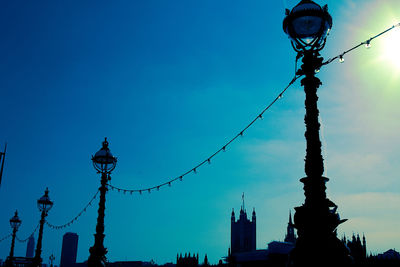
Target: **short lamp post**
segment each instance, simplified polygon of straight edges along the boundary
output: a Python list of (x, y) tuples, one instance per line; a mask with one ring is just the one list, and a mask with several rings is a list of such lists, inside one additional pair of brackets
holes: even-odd
[(40, 267), (42, 262), (41, 254), (42, 250), (43, 226), (44, 228), (45, 219), (48, 214), (48, 211), (52, 208), (53, 204), (49, 197), (49, 192), (48, 188), (46, 188), (45, 193), (39, 200), (38, 198), (37, 205), (40, 212), (41, 210), (41, 215), (39, 233), (36, 249), (34, 258), (33, 259), (32, 266), (36, 267)]
[(324, 171), (323, 158), (321, 152), (321, 143), (319, 134), (320, 126), (318, 118), (319, 112), (317, 105), (318, 98), (317, 91), (322, 82), (314, 76), (322, 65), (323, 59), (318, 52), (323, 49), (328, 34), (332, 26), (332, 20), (326, 6), (322, 7), (311, 0), (302, 0), (291, 11), (287, 10), (283, 24), (283, 28), (291, 40), (292, 46), (298, 54), (298, 58), (302, 58), (302, 66), (298, 73), (305, 76), (301, 81), (306, 96), (305, 101), (306, 114), (304, 119), (306, 127), (305, 135), (306, 141), (305, 171), (306, 177), (300, 180), (304, 185), (305, 203), (295, 208), (294, 223), (298, 233), (298, 237), (295, 247), (290, 256), (290, 266), (345, 266), (349, 263), (348, 251), (335, 234), (337, 226), (347, 220), (341, 220), (337, 211), (337, 206), (326, 197), (326, 183), (329, 179), (322, 176)]
[(12, 234), (12, 239), (10, 253), (7, 261), (6, 266), (13, 266), (14, 250), (16, 234), (21, 224), (21, 221), (18, 216), (18, 212), (16, 210), (14, 215), (10, 220), (10, 225), (13, 231)]
[(106, 137), (102, 144), (102, 147), (92, 158), (93, 165), (97, 172), (101, 174), (101, 185), (99, 189), (100, 193), (100, 198), (99, 205), (98, 214), (95, 237), (95, 242), (93, 246), (89, 249), (90, 255), (88, 261), (88, 267), (96, 267), (105, 266), (106, 262), (106, 257), (107, 249), (105, 248), (103, 243), (105, 235), (104, 234), (104, 228), (105, 206), (107, 187), (107, 182), (111, 180), (110, 173), (114, 170), (116, 166), (117, 160), (111, 153), (108, 147), (108, 142)]

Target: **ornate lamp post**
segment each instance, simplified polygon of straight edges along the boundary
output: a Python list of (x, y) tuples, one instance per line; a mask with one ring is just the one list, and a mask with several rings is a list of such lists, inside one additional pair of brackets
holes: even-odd
[(42, 259), (41, 258), (42, 247), (43, 227), (45, 222), (45, 218), (48, 214), (48, 211), (52, 208), (53, 204), (49, 197), (49, 192), (48, 188), (46, 188), (45, 193), (40, 199), (38, 199), (37, 203), (39, 211), (41, 211), (41, 215), (39, 233), (35, 255), (33, 259), (32, 266), (37, 267), (41, 266)]
[(107, 250), (104, 246), (103, 243), (105, 235), (104, 234), (105, 201), (107, 200), (105, 198), (107, 190), (107, 181), (111, 180), (110, 173), (115, 169), (117, 160), (116, 157), (113, 157), (108, 147), (107, 137), (102, 143), (102, 147), (92, 158), (93, 166), (101, 175), (100, 197), (96, 229), (95, 240), (95, 244), (89, 249), (90, 255), (88, 261), (88, 267), (97, 267), (104, 266), (105, 264)]
[(21, 225), (21, 221), (18, 216), (18, 212), (16, 210), (14, 215), (10, 220), (10, 225), (13, 230), (12, 236), (12, 240), (11, 245), (10, 254), (7, 260), (6, 266), (13, 266), (14, 250), (16, 234), (20, 225)]
[(336, 236), (336, 226), (347, 220), (340, 220), (339, 214), (336, 212), (337, 206), (326, 197), (326, 183), (329, 179), (322, 176), (324, 171), (323, 158), (321, 152), (321, 143), (319, 135), (320, 124), (318, 120), (319, 112), (317, 105), (317, 90), (321, 83), (315, 76), (322, 64), (323, 59), (318, 53), (324, 47), (327, 36), (332, 26), (332, 19), (327, 10), (327, 6), (322, 7), (310, 0), (301, 0), (301, 2), (290, 11), (286, 10), (286, 16), (283, 22), (283, 30), (289, 35), (292, 45), (303, 63), (299, 72), (305, 76), (301, 81), (305, 91), (305, 107), (306, 111), (305, 120), (306, 129), (305, 133), (306, 143), (305, 172), (307, 176), (299, 180), (304, 184), (305, 203), (295, 209), (294, 224), (298, 232), (298, 237), (295, 248), (290, 255), (290, 266), (344, 266), (349, 263), (348, 251)]

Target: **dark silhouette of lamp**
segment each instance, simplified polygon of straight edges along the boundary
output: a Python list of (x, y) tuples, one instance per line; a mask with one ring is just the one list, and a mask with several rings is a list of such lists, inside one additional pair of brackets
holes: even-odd
[(95, 244), (89, 249), (90, 255), (88, 261), (88, 267), (96, 267), (105, 266), (107, 249), (104, 247), (103, 243), (105, 235), (104, 234), (105, 201), (107, 200), (105, 198), (107, 190), (107, 181), (111, 180), (110, 173), (115, 169), (117, 160), (111, 153), (108, 147), (108, 142), (106, 137), (102, 144), (102, 148), (92, 157), (93, 166), (101, 175), (101, 185), (99, 189), (100, 193), (100, 198), (99, 205), (98, 214), (95, 237)]
[(286, 9), (286, 16), (283, 22), (283, 28), (291, 40), (292, 46), (298, 54), (297, 58), (302, 58), (303, 64), (297, 74), (301, 74), (305, 76), (301, 81), (306, 95), (305, 102), (306, 113), (305, 118), (306, 132), (305, 130), (306, 146), (305, 169), (306, 177), (299, 180), (304, 184), (305, 203), (295, 208), (294, 223), (298, 233), (298, 238), (295, 246), (290, 255), (289, 266), (345, 266), (350, 263), (349, 253), (345, 246), (336, 236), (336, 226), (347, 220), (341, 220), (337, 211), (337, 206), (326, 197), (326, 183), (329, 179), (322, 176), (324, 171), (323, 158), (321, 152), (321, 143), (319, 133), (320, 125), (318, 120), (319, 112), (317, 105), (318, 98), (317, 90), (321, 83), (315, 75), (322, 65), (323, 59), (318, 53), (325, 46), (326, 38), (332, 26), (332, 19), (325, 4), (324, 8), (310, 0), (303, 0), (290, 11)]
[(43, 229), (45, 221), (46, 216), (48, 215), (48, 211), (52, 208), (53, 204), (49, 197), (49, 192), (48, 188), (46, 188), (45, 193), (41, 198), (37, 200), (37, 205), (40, 212), (41, 210), (41, 215), (39, 233), (35, 255), (33, 260), (32, 263), (34, 267), (40, 267), (42, 262), (41, 256), (42, 248)]
[(13, 231), (12, 232), (12, 239), (9, 257), (7, 258), (5, 266), (13, 266), (14, 252), (15, 240), (17, 231), (20, 226), (22, 221), (19, 219), (17, 210), (14, 215), (10, 220), (10, 225)]

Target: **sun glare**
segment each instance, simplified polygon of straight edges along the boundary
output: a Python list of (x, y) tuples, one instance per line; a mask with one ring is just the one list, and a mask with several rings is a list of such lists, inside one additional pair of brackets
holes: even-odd
[(385, 36), (383, 44), (384, 45), (383, 50), (383, 54), (382, 56), (385, 61), (390, 64), (394, 69), (395, 67), (395, 72), (400, 72), (400, 27), (397, 27), (394, 29)]

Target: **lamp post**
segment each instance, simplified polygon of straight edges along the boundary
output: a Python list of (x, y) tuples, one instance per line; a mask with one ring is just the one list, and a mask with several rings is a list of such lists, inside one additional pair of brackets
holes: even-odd
[(323, 59), (319, 54), (325, 44), (327, 36), (332, 26), (332, 19), (326, 5), (322, 7), (310, 0), (303, 0), (290, 11), (286, 9), (286, 16), (283, 22), (283, 29), (289, 36), (293, 47), (298, 54), (298, 58), (302, 58), (302, 66), (298, 73), (306, 76), (301, 80), (305, 93), (305, 120), (306, 129), (305, 133), (306, 143), (305, 170), (306, 176), (300, 180), (304, 185), (305, 203), (295, 208), (294, 223), (298, 233), (296, 245), (290, 256), (290, 266), (344, 266), (349, 263), (348, 250), (335, 235), (337, 226), (347, 220), (341, 220), (337, 211), (337, 206), (326, 197), (326, 183), (329, 179), (322, 176), (324, 171), (323, 158), (321, 152), (321, 143), (319, 134), (320, 126), (318, 119), (319, 113), (317, 105), (318, 98), (317, 91), (322, 82), (314, 75), (322, 65)]
[(90, 255), (88, 261), (88, 267), (99, 267), (105, 265), (107, 249), (104, 247), (103, 243), (105, 235), (104, 234), (105, 201), (107, 200), (105, 198), (107, 190), (107, 181), (111, 180), (110, 174), (115, 168), (117, 160), (116, 157), (113, 157), (108, 147), (108, 142), (106, 137), (102, 144), (102, 148), (92, 157), (93, 166), (98, 171), (96, 172), (101, 173), (101, 185), (99, 189), (100, 193), (100, 198), (99, 205), (98, 214), (95, 237), (95, 242), (93, 246), (89, 249)]
[(14, 250), (16, 234), (20, 225), (21, 225), (21, 221), (18, 216), (18, 212), (16, 210), (14, 215), (10, 220), (10, 225), (13, 230), (12, 236), (12, 240), (11, 245), (10, 254), (7, 260), (6, 266), (13, 266)]
[(46, 188), (45, 193), (39, 200), (38, 198), (37, 205), (40, 212), (41, 210), (41, 215), (39, 233), (36, 249), (34, 259), (33, 257), (32, 266), (35, 267), (40, 267), (42, 261), (41, 256), (42, 248), (43, 228), (45, 222), (45, 218), (48, 214), (48, 211), (52, 208), (53, 204), (49, 197), (49, 192), (48, 188)]

